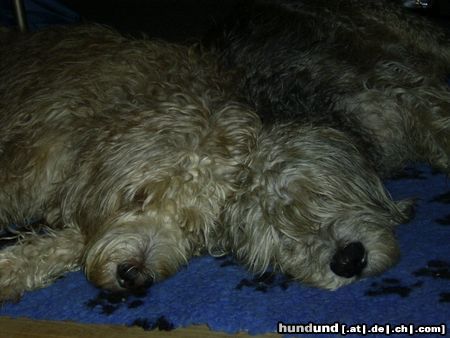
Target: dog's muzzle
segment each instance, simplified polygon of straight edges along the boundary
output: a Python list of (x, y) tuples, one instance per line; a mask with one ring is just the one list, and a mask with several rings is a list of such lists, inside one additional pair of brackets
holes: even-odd
[(337, 275), (342, 277), (349, 278), (360, 275), (363, 270), (367, 264), (367, 258), (366, 251), (362, 243), (358, 242), (352, 242), (343, 248), (338, 250), (333, 257), (330, 265), (330, 269)]
[(117, 266), (117, 280), (120, 286), (121, 287), (128, 290), (141, 289), (150, 287), (153, 283), (153, 278), (144, 275), (140, 269), (136, 266), (131, 264), (124, 263)]

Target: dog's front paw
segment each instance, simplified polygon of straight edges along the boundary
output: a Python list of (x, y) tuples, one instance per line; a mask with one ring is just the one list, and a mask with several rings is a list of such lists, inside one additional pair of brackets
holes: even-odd
[(18, 288), (15, 286), (10, 285), (6, 287), (2, 287), (0, 291), (0, 304), (8, 302), (18, 303), (21, 298), (25, 290)]
[(14, 260), (2, 253), (0, 256), (0, 303), (11, 302), (18, 302), (23, 294), (25, 290), (25, 288), (19, 277), (19, 273), (20, 269)]

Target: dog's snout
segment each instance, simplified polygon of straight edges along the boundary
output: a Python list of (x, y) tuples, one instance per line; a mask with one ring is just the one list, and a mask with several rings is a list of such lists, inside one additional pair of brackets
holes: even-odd
[(137, 267), (133, 265), (127, 264), (119, 264), (117, 267), (117, 279), (119, 283), (120, 286), (124, 288), (129, 289), (134, 287), (139, 276), (139, 272)]
[(149, 277), (145, 277), (138, 267), (131, 264), (125, 263), (117, 265), (117, 278), (119, 285), (123, 288), (127, 289), (146, 288), (150, 286), (153, 282), (153, 278)]
[(342, 277), (349, 278), (359, 275), (367, 264), (366, 257), (366, 251), (362, 243), (358, 242), (352, 242), (343, 248), (338, 250), (333, 257), (330, 266), (331, 270), (337, 275)]

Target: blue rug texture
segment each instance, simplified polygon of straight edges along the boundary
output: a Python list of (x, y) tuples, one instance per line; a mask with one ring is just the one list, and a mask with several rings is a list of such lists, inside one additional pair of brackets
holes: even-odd
[(304, 324), (312, 323), (325, 324), (339, 323), (349, 325), (365, 324), (394, 325), (404, 324), (425, 325), (446, 325), (450, 329), (450, 183), (445, 175), (435, 172), (427, 166), (421, 165), (409, 168), (395, 178), (385, 182), (394, 199), (416, 197), (417, 201), (416, 216), (410, 223), (398, 226), (397, 233), (403, 255), (399, 264), (379, 277), (367, 279), (333, 292), (310, 288), (294, 282), (279, 274), (266, 273), (260, 276), (251, 275), (230, 257), (221, 258), (201, 257), (194, 259), (176, 275), (151, 287), (146, 294), (128, 296), (111, 294), (96, 288), (89, 283), (81, 272), (70, 273), (49, 287), (26, 293), (20, 303), (3, 305), (0, 315), (50, 320), (67, 320), (84, 323), (118, 324), (131, 326), (136, 325), (148, 329), (168, 330), (195, 324), (207, 324), (211, 329), (233, 333), (241, 331), (257, 334), (276, 331), (278, 322)]

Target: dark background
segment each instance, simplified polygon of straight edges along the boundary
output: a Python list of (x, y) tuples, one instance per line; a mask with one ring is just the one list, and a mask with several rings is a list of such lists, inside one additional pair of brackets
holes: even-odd
[[(63, 3), (81, 15), (84, 19), (110, 25), (124, 32), (134, 33), (142, 31), (147, 32), (150, 36), (162, 38), (173, 41), (184, 41), (200, 37), (214, 25), (222, 20), (233, 11), (234, 6), (238, 4), (239, 0), (95, 0), (62, 0)], [(415, 9), (416, 14), (427, 16), (449, 28), (450, 18), (450, 0), (428, 0), (429, 8)]]
[[(143, 32), (149, 36), (177, 42), (188, 42), (201, 38), (212, 28), (232, 13), (236, 5), (241, 2), (248, 2), (253, 0), (23, 0), (29, 28), (31, 31), (40, 29), (50, 25), (72, 23), (81, 21), (88, 22), (95, 22), (112, 26), (122, 32), (137, 35)], [(421, 0), (424, 5), (420, 7), (415, 0), (387, 0), (407, 4), (411, 7), (417, 7), (413, 10), (419, 15), (426, 16), (438, 22), (450, 32), (450, 0)], [(0, 0), (0, 25), (15, 26), (16, 22), (13, 9), (13, 0)]]
[(127, 33), (133, 33), (145, 32), (150, 36), (180, 42), (200, 38), (215, 24), (221, 21), (232, 12), (239, 0), (95, 0), (62, 0), (68, 7), (79, 13), (84, 20), (107, 24)]

